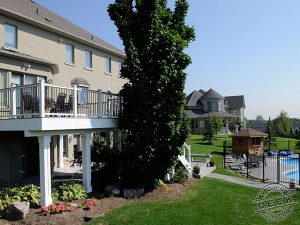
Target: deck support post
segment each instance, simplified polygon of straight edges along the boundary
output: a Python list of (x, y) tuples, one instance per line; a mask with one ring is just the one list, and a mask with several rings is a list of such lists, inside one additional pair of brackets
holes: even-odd
[(82, 154), (82, 160), (83, 178), (83, 185), (85, 189), (87, 192), (88, 193), (92, 192), (91, 177), (91, 145), (93, 133), (83, 133), (82, 136), (83, 145)]
[(51, 192), (51, 167), (50, 148), (51, 136), (40, 136), (39, 138), (38, 136), (39, 146), (39, 154), (40, 174), (40, 205), (43, 206), (47, 206), (51, 204), (52, 203)]
[(64, 137), (63, 135), (59, 135), (59, 147), (58, 162), (58, 168), (64, 168), (64, 164), (63, 155), (64, 148), (63, 147), (64, 141), (63, 137)]

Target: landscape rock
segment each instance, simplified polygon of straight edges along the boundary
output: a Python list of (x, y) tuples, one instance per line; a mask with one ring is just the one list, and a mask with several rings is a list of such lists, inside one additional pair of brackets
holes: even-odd
[(123, 189), (123, 194), (125, 199), (132, 199), (140, 197), (143, 195), (144, 195), (144, 188), (140, 187), (141, 188), (131, 188)]
[(6, 210), (6, 219), (9, 220), (13, 221), (25, 219), (25, 218), (29, 212), (30, 204), (29, 202), (16, 202), (11, 204), (10, 204)]

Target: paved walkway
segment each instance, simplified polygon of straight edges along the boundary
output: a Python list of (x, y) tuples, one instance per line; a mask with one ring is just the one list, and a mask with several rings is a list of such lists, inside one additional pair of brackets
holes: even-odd
[(214, 173), (210, 173), (207, 177), (215, 178), (218, 179), (230, 182), (241, 185), (249, 187), (258, 188), (262, 188), (267, 185), (267, 183), (263, 183), (249, 180), (244, 179), (230, 176), (226, 175), (218, 174)]

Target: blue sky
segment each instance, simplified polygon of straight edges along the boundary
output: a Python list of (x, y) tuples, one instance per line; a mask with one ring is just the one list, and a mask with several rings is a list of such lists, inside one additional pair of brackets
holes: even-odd
[[(186, 94), (194, 90), (213, 88), (224, 96), (245, 94), (246, 106), (246, 118), (255, 118), (257, 114), (262, 114), (264, 118), (277, 116), (283, 108), (292, 117), (300, 117), (300, 10), (300, 0), (189, 0), (190, 8), (186, 23), (195, 27), (197, 37), (187, 50), (193, 62), (186, 71), (188, 75), (186, 85)], [(93, 33), (123, 50), (122, 43), (119, 38), (115, 27), (107, 14), (107, 7), (114, 0), (87, 0), (83, 1), (65, 0), (35, 0), (40, 4)], [(169, 0), (170, 7), (175, 0)]]

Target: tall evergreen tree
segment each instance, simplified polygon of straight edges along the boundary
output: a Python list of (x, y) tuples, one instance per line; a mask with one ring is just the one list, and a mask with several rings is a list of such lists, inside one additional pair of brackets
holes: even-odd
[(268, 150), (271, 150), (272, 147), (276, 147), (276, 139), (274, 133), (272, 122), (270, 116), (268, 122), (267, 120), (267, 125), (266, 132), (268, 135), (265, 139), (264, 144)]
[(121, 69), (121, 76), (128, 80), (121, 92), (123, 99), (123, 109), (119, 117), (119, 127), (128, 134), (124, 148), (123, 176), (125, 185), (136, 185), (152, 182), (157, 178), (162, 177), (167, 171), (177, 158), (182, 146), (188, 135), (188, 125), (184, 115), (185, 96), (184, 91), (186, 76), (185, 69), (191, 62), (191, 58), (183, 51), (195, 37), (194, 29), (185, 25), (185, 20), (188, 10), (188, 0), (176, 0), (174, 12), (167, 7), (167, 0), (116, 0), (114, 4), (109, 5), (108, 12), (118, 29), (119, 35), (125, 47), (126, 58)]

